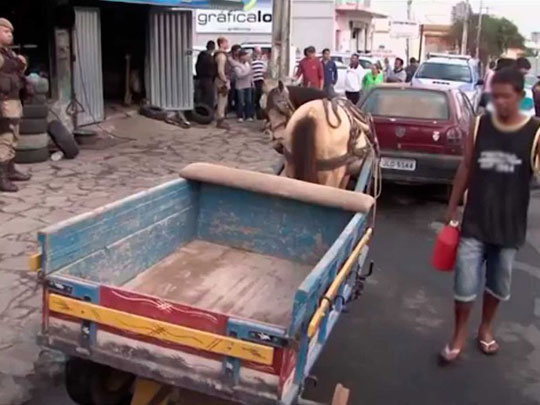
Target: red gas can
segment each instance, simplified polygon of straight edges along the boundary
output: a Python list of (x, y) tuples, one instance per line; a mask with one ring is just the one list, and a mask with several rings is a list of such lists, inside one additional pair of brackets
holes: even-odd
[(452, 271), (455, 264), (460, 235), (458, 227), (460, 223), (453, 221), (448, 225), (444, 226), (437, 236), (433, 252), (432, 260), (432, 264), (434, 268), (440, 271)]

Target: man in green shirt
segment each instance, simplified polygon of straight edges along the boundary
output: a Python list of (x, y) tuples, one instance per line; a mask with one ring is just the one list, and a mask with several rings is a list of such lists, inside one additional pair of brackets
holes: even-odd
[(378, 65), (374, 64), (370, 72), (365, 75), (363, 80), (362, 87), (364, 94), (370, 90), (378, 85), (383, 83), (384, 79), (383, 74), (379, 69)]

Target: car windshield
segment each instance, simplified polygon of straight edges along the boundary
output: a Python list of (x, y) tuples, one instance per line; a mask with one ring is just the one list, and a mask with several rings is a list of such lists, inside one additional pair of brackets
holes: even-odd
[(420, 79), (431, 79), (471, 83), (472, 79), (471, 71), (469, 67), (464, 65), (437, 63), (425, 63), (420, 66), (416, 77)]
[(408, 89), (387, 89), (379, 88), (370, 93), (365, 100), (362, 106), (362, 110), (375, 116), (432, 120), (448, 120), (450, 115), (448, 98), (444, 93), (430, 90)]

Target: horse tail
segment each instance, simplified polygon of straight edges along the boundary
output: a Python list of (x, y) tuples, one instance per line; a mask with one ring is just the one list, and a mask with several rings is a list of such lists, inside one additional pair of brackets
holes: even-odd
[(315, 141), (316, 137), (316, 116), (314, 110), (310, 110), (308, 114), (296, 122), (291, 132), (292, 140), (292, 157), (294, 168), (294, 178), (300, 180), (314, 183), (318, 183), (317, 169), (316, 164), (316, 145)]

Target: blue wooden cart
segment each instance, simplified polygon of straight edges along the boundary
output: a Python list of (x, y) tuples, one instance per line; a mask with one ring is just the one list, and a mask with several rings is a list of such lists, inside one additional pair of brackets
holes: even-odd
[(62, 351), (72, 357), (67, 366), (67, 388), (73, 399), (82, 404), (119, 404), (134, 392), (132, 404), (161, 404), (171, 393), (171, 387), (177, 387), (244, 404), (299, 404), (306, 379), (343, 309), (362, 282), (360, 272), (367, 254), (371, 230), (373, 198), (363, 192), (370, 178), (370, 162), (366, 162), (355, 193), (284, 178), (206, 164), (190, 165), (181, 172), (182, 178), (148, 190), (47, 228), (37, 234), (41, 252), (33, 258), (33, 266), (40, 269), (43, 282), (43, 322), (40, 339), (44, 345)]

